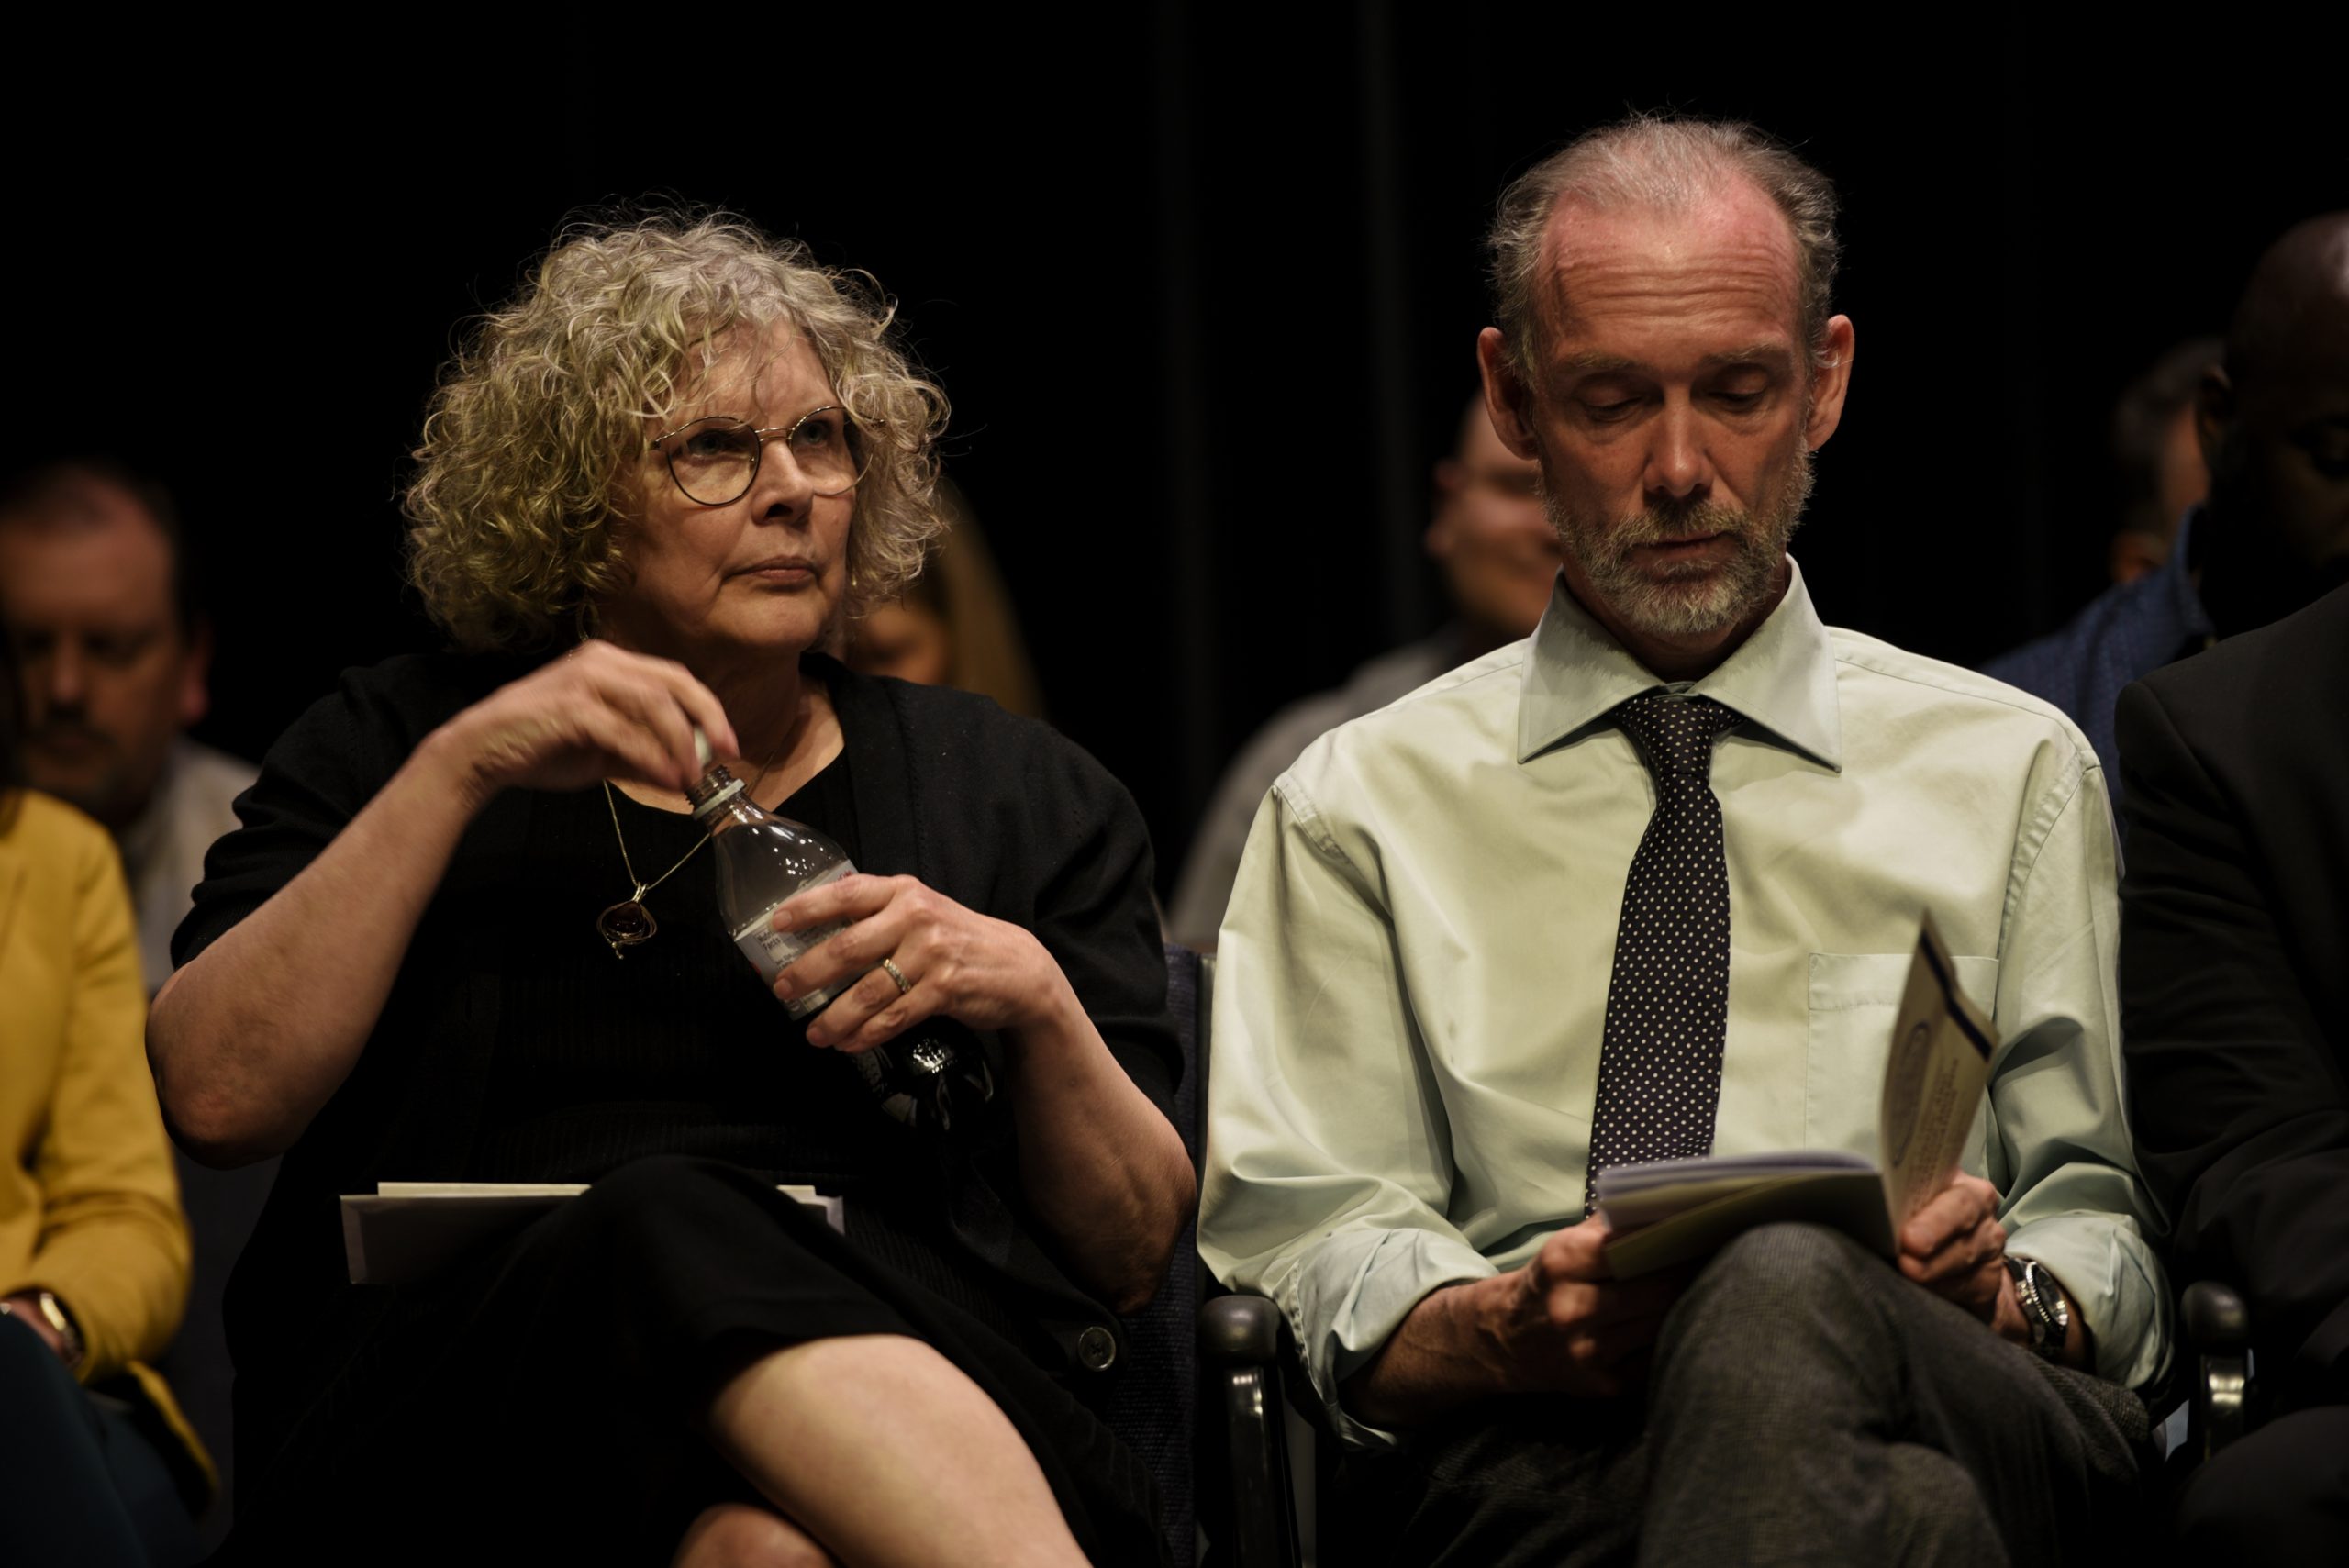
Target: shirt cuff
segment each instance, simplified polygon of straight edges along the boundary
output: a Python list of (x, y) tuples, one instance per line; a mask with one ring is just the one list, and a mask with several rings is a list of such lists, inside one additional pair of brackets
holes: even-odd
[(2054, 1273), (2080, 1314), (2092, 1340), (2096, 1375), (2126, 1388), (2138, 1389), (2151, 1385), (2166, 1368), (2171, 1337), (2169, 1297), (2162, 1272), (2134, 1226), (2108, 1215), (2074, 1213), (2050, 1216), (2020, 1228), (2008, 1238), (2008, 1253), (2039, 1262)]
[(1339, 1394), (1345, 1379), (1369, 1362), (1420, 1299), (1442, 1285), (1488, 1277), (1498, 1272), (1493, 1263), (1461, 1240), (1427, 1230), (1407, 1229), (1342, 1232), (1326, 1238), (1303, 1255), (1273, 1294), (1288, 1318), (1309, 1378), (1334, 1432), (1347, 1443), (1368, 1450), (1398, 1447), (1399, 1437), (1354, 1420), (1341, 1407)]

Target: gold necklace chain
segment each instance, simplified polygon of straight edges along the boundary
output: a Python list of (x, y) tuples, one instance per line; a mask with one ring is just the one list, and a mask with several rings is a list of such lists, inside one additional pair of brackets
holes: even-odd
[(714, 828), (707, 831), (673, 865), (649, 883), (640, 882), (634, 872), (618, 819), (611, 785), (607, 779), (603, 786), (624, 864), (633, 887), (630, 900), (640, 902), (689, 861), (714, 835)]
[[(657, 922), (643, 903), (645, 897), (694, 857), (715, 836), (714, 823), (676, 862), (648, 884), (640, 880), (635, 873), (619, 822), (612, 786), (607, 779), (601, 781), (616, 837), (633, 890), (629, 898), (606, 908), (596, 918), (597, 933), (607, 942), (617, 959), (624, 956), (624, 948), (643, 942), (658, 932)], [(746, 794), (752, 799), (787, 743), (788, 735), (768, 757)]]

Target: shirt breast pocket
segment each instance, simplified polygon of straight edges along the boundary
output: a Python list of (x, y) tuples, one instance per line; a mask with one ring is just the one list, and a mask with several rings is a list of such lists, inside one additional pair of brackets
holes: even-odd
[[(1878, 1159), (1880, 1101), (1892, 1030), (1914, 954), (1812, 954), (1809, 964), (1809, 1028), (1804, 1140), (1807, 1147), (1837, 1149)], [(1987, 1017), (1994, 1013), (1998, 967), (1996, 958), (1956, 956), (1954, 960), (1959, 986)], [(1967, 1169), (1978, 1167), (1978, 1154), (1968, 1153)]]

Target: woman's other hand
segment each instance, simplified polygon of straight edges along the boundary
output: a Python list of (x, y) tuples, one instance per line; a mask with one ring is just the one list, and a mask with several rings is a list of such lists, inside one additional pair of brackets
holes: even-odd
[(607, 641), (589, 640), (530, 674), (500, 688), (448, 721), (426, 743), (443, 749), (477, 806), (508, 787), (574, 790), (605, 779), (623, 779), (663, 790), (684, 790), (701, 775), (692, 731), (698, 725), (719, 752), (740, 754), (734, 732), (716, 695), (680, 663), (623, 650)]
[(776, 995), (786, 1002), (871, 969), (830, 1003), (808, 1029), (809, 1043), (854, 1052), (871, 1050), (931, 1016), (946, 1016), (975, 1029), (1015, 1030), (1042, 1023), (1075, 1000), (1058, 964), (1033, 934), (1019, 926), (978, 914), (909, 876), (852, 875), (796, 895), (778, 907), (772, 917), (777, 930), (807, 930), (843, 921), (847, 927), (784, 969), (775, 985)]

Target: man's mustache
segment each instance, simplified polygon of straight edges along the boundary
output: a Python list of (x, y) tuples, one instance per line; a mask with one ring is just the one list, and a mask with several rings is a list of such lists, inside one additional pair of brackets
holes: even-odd
[(86, 724), (72, 720), (51, 719), (25, 731), (24, 741), (28, 746), (39, 746), (59, 741), (76, 742), (111, 747), (114, 742), (112, 737)]
[(1743, 538), (1752, 528), (1752, 518), (1746, 511), (1709, 500), (1677, 506), (1650, 506), (1624, 520), (1608, 535), (1609, 544), (1620, 550), (1724, 534)]

